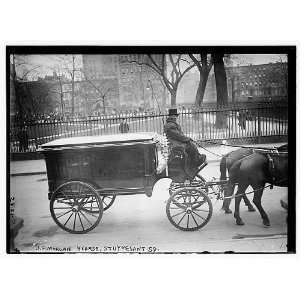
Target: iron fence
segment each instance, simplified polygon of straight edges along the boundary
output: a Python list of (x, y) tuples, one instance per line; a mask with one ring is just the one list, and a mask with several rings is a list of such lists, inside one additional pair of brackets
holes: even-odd
[[(260, 142), (263, 138), (267, 137), (271, 138), (286, 137), (288, 133), (288, 113), (287, 104), (277, 103), (264, 103), (259, 105), (248, 105), (245, 109), (245, 106), (238, 104), (221, 107), (210, 107), (182, 109), (179, 112), (178, 122), (180, 123), (185, 134), (198, 141), (213, 140), (238, 140), (246, 143), (247, 141), (252, 140)], [(10, 128), (10, 149), (11, 153), (22, 152), (30, 152), (35, 151), (40, 145), (55, 139), (78, 136), (83, 136), (113, 134), (120, 133), (120, 124), (123, 119), (129, 126), (129, 132), (155, 132), (159, 134), (163, 134), (163, 129), (167, 116), (166, 114), (156, 113), (149, 114), (141, 113), (136, 114), (132, 113), (128, 114), (96, 117), (89, 117), (82, 119), (72, 119), (64, 121), (43, 121), (16, 123), (11, 121)]]

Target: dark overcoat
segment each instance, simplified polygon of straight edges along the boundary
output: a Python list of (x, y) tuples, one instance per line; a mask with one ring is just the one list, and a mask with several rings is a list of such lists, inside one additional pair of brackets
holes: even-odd
[(168, 118), (164, 127), (164, 131), (166, 135), (169, 142), (171, 148), (176, 147), (181, 147), (185, 149), (187, 144), (191, 139), (185, 136), (182, 131), (181, 126), (174, 120), (170, 118)]
[(189, 160), (189, 165), (193, 167), (197, 167), (198, 166), (204, 162), (206, 158), (205, 155), (200, 155), (197, 148), (193, 142), (192, 139), (184, 135), (182, 131), (181, 127), (174, 119), (168, 118), (164, 127), (164, 131), (167, 137), (169, 144), (171, 152), (173, 147), (181, 147), (187, 153)]

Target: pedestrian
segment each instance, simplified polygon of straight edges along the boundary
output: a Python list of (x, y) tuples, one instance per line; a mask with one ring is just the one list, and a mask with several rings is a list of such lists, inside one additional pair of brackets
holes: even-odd
[(28, 149), (28, 137), (27, 126), (25, 125), (21, 127), (18, 133), (18, 137), (20, 148), (19, 147), (20, 152), (26, 152)]
[(238, 124), (242, 129), (246, 129), (246, 113), (244, 111), (240, 111), (238, 114), (238, 118), (239, 124)]
[(119, 131), (122, 133), (128, 133), (129, 131), (129, 126), (124, 117), (121, 121), (120, 125), (119, 126)]
[(206, 155), (199, 153), (197, 148), (192, 139), (184, 135), (182, 131), (181, 127), (177, 122), (178, 112), (177, 114), (177, 109), (172, 109), (172, 107), (169, 111), (168, 117), (166, 123), (164, 127), (164, 131), (166, 135), (168, 140), (171, 154), (174, 148), (180, 148), (187, 154), (188, 158), (188, 162), (189, 168), (192, 173), (200, 167), (206, 160)]

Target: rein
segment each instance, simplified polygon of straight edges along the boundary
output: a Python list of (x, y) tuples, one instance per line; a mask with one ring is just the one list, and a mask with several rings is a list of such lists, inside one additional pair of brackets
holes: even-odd
[[(209, 141), (204, 140), (206, 141), (205, 142), (220, 146), (225, 146), (235, 148), (253, 149), (253, 152), (260, 152), (264, 153), (265, 152), (268, 154), (273, 154), (275, 153), (279, 155), (282, 154), (287, 154), (289, 153), (285, 151), (281, 151), (279, 152), (276, 147), (271, 148), (269, 147), (253, 147), (247, 146), (226, 144)], [(205, 147), (201, 145), (199, 141), (195, 141), (195, 142), (199, 147), (212, 154), (218, 157), (223, 157), (227, 154), (223, 155), (220, 155), (214, 152), (209, 150)]]
[[(269, 184), (261, 188), (256, 189), (250, 192), (239, 194), (235, 194), (234, 197), (245, 195), (251, 194), (257, 192), (255, 191), (263, 190), (269, 187), (272, 187), (269, 189), (272, 189), (273, 184)], [(283, 182), (288, 179), (286, 178), (283, 179), (279, 181), (276, 182), (278, 183)], [(230, 199), (234, 196), (232, 195), (230, 196), (224, 197), (224, 199)]]

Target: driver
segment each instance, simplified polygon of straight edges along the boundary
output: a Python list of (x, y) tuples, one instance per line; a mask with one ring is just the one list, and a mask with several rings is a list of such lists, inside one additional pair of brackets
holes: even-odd
[(202, 154), (199, 154), (198, 150), (192, 139), (184, 135), (181, 129), (181, 127), (177, 122), (178, 112), (177, 114), (177, 109), (169, 109), (169, 113), (164, 128), (164, 132), (166, 135), (169, 142), (171, 152), (174, 147), (181, 147), (187, 153), (188, 157), (189, 165), (192, 169), (196, 169), (206, 161), (206, 155)]

